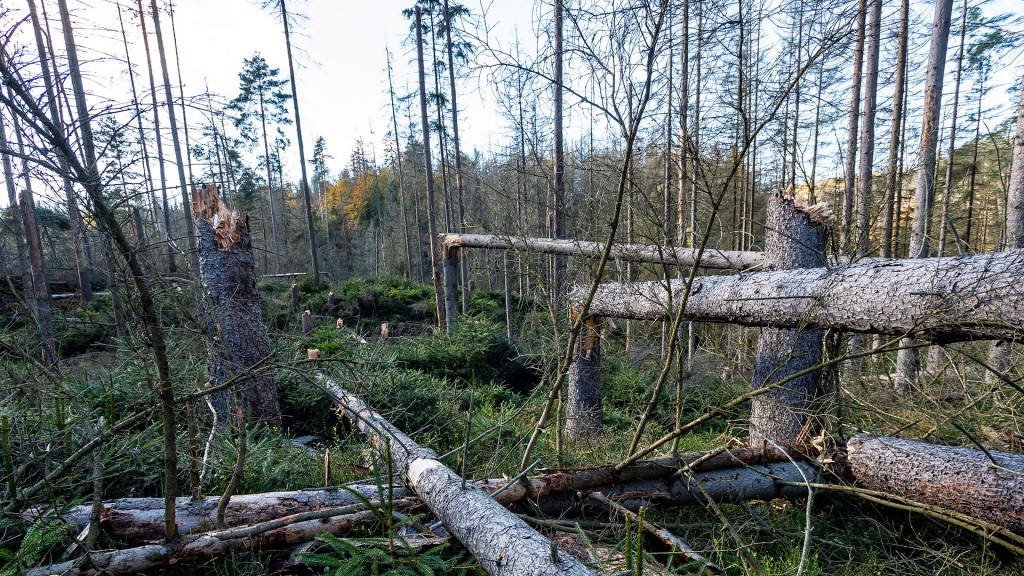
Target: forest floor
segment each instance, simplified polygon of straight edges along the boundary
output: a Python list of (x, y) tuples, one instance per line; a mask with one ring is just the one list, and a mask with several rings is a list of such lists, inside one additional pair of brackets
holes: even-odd
[[(303, 336), (287, 283), (261, 283), (265, 315), (280, 362), (276, 372), (284, 420), (282, 431), (258, 426), (248, 431), (248, 452), (239, 493), (294, 490), (380, 477), (367, 445), (337, 415), (330, 401), (310, 380), (306, 349), (321, 350), (321, 369), (363, 399), (422, 445), (449, 456), (443, 462), (474, 480), (518, 474), (523, 448), (542, 409), (559, 351), (549, 312), (534, 302), (515, 300), (513, 340), (506, 337), (502, 294), (477, 292), (453, 333), (434, 337), (429, 328), (433, 296), (429, 288), (397, 278), (379, 277), (319, 288), (300, 283), (301, 308), (312, 311), (315, 329)], [(647, 519), (666, 527), (729, 574), (1018, 574), (1024, 572), (1024, 561), (973, 534), (917, 514), (882, 507), (848, 496), (818, 492), (812, 503), (782, 500), (647, 510)], [(109, 296), (56, 318), (63, 361), (53, 376), (40, 376), (26, 357), (3, 368), (14, 383), (2, 407), (6, 505), (19, 482), (31, 482), (91, 438), (97, 422), (110, 424), (140, 409), (151, 394), (152, 368), (140, 342), (113, 331)], [(909, 400), (895, 397), (885, 375), (893, 359), (879, 356), (846, 368), (834, 393), (836, 419), (827, 423), (829, 437), (845, 438), (862, 431), (964, 446), (976, 441), (1000, 450), (1022, 451), (1015, 435), (1022, 403), (1016, 391), (986, 385), (981, 372), (964, 359), (985, 353), (980, 344), (952, 348), (950, 365)], [(605, 435), (576, 445), (560, 441), (558, 418), (548, 427), (534, 455), (548, 468), (616, 463), (624, 458), (637, 420), (661, 370), (660, 324), (634, 322), (630, 349), (625, 348), (625, 326), (607, 324), (602, 346)], [(684, 421), (699, 416), (747, 391), (757, 330), (712, 326), (702, 329), (698, 355), (679, 386), (668, 384), (643, 439), (656, 439), (674, 426), (678, 389)], [(630, 568), (650, 574), (691, 573), (693, 568), (671, 559), (647, 539), (637, 552), (635, 529), (614, 514), (552, 523), (528, 519), (570, 551), (609, 574)], [(104, 498), (161, 495), (160, 430), (155, 420), (108, 441), (101, 453)], [(400, 554), (326, 540), (316, 545), (320, 563), (334, 570), (353, 559), (368, 573), (449, 573), (482, 574), (480, 567), (457, 543)], [(15, 574), (21, 569), (59, 559), (72, 540), (67, 530), (49, 521), (25, 525), (4, 517), (0, 522), (0, 574)], [(205, 351), (192, 330), (179, 293), (162, 294), (163, 321), (172, 328), (173, 367), (177, 385), (185, 392), (205, 381)], [(703, 424), (679, 440), (679, 451), (709, 450), (746, 437), (746, 403)], [(211, 574), (317, 573), (320, 569), (286, 564), (289, 553), (253, 552), (218, 558), (200, 567)], [(233, 439), (219, 434), (210, 441), (202, 482), (203, 493), (217, 495), (226, 487), (238, 451)], [(57, 511), (89, 501), (93, 487), (88, 465), (39, 496)], [(386, 521), (358, 536), (377, 539), (403, 529), (399, 522)], [(5, 318), (10, 336), (29, 330), (23, 319)], [(462, 450), (472, 396), (471, 436), (481, 438)], [(179, 462), (187, 462), (186, 442), (179, 442)], [(380, 339), (382, 322), (389, 323), (389, 339)], [(181, 566), (171, 573), (192, 573), (196, 566)], [(116, 547), (105, 535), (98, 546)], [(187, 470), (182, 469), (180, 483), (187, 487)]]

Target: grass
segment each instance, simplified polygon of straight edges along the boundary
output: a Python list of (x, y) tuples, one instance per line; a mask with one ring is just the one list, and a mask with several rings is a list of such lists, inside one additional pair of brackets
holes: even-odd
[[(304, 358), (304, 347), (320, 348), (326, 370), (423, 445), (444, 453), (464, 444), (470, 395), (473, 399), (471, 436), (484, 436), (444, 461), (457, 470), (465, 461), (468, 477), (481, 478), (515, 475), (524, 444), (542, 408), (556, 355), (540, 332), (522, 333), (513, 344), (505, 338), (503, 299), (499, 293), (477, 292), (470, 303), (472, 312), (451, 335), (381, 341), (367, 337), (379, 322), (427, 322), (432, 298), (431, 289), (391, 276), (315, 288), (300, 282), (301, 305), (317, 314), (315, 331), (307, 338), (299, 334), (287, 284), (260, 285), (277, 353), (282, 358)], [(99, 300), (59, 323), (62, 351), (70, 355), (57, 373), (43, 376), (22, 358), (3, 365), (5, 378), (20, 385), (3, 387), (2, 421), (4, 469), (22, 468), (18, 477), (32, 482), (96, 435), (98, 422), (105, 427), (149, 405), (155, 375), (145, 353), (130, 353), (138, 344), (95, 329), (112, 321), (109, 301)], [(819, 493), (811, 514), (811, 543), (804, 574), (1014, 574), (1024, 572), (1024, 562), (964, 532), (917, 515), (883, 509), (846, 497)], [(282, 365), (276, 372), (285, 430), (251, 428), (241, 493), (316, 487), (324, 482), (323, 452), (329, 450), (332, 482), (362, 478), (370, 461), (366, 445), (334, 414), (330, 401), (302, 375), (303, 368)], [(898, 402), (876, 375), (883, 366), (865, 362), (863, 372), (843, 380), (840, 437), (867, 430), (958, 444), (985, 437), (985, 425), (1017, 430), (1022, 398), (1005, 386), (988, 386), (977, 369), (935, 379), (925, 391), (963, 389), (971, 394), (952, 402), (930, 401), (925, 393)], [(649, 513), (650, 520), (666, 526), (733, 575), (751, 573), (738, 552), (743, 547), (766, 574), (793, 574), (800, 565), (806, 515), (802, 502), (776, 501), (721, 505), (728, 527), (714, 511), (699, 506)], [(622, 460), (640, 411), (649, 399), (661, 365), (656, 355), (657, 325), (636, 322), (634, 348), (627, 352), (613, 330), (603, 344), (602, 370), (606, 432), (601, 438), (557, 448), (557, 417), (543, 433), (535, 455), (547, 466), (604, 464)], [(110, 440), (102, 448), (105, 497), (160, 495), (161, 446), (159, 426), (154, 419)], [(712, 327), (701, 342), (705, 349), (683, 383), (682, 418), (686, 422), (747, 391), (749, 367), (714, 353), (716, 343), (749, 347), (748, 337)], [(28, 526), (10, 518), (0, 521), (0, 573), (53, 560), (71, 541), (66, 531), (45, 523)], [(205, 353), (173, 301), (165, 299), (178, 393), (195, 391), (205, 379)], [(744, 436), (749, 406), (742, 405), (679, 438), (680, 451), (706, 450)], [(211, 442), (203, 493), (218, 494), (227, 483), (237, 448), (223, 434)], [(279, 566), (281, 555), (254, 553), (230, 555), (201, 566), (214, 574), (260, 574)], [(87, 502), (91, 491), (90, 465), (48, 488), (38, 500), (66, 505)], [(676, 385), (670, 380), (662, 392), (643, 441), (659, 437), (675, 425)], [(473, 573), (476, 565), (456, 546), (411, 556)], [(587, 529), (586, 536), (605, 551), (623, 544), (622, 520), (605, 516), (613, 527)], [(324, 569), (335, 571), (354, 557), (351, 549), (324, 542), (319, 551), (338, 560)], [(540, 322), (540, 315), (529, 302), (519, 302), (520, 327)], [(188, 490), (187, 445), (179, 440), (180, 486)], [(307, 450), (294, 446), (292, 437), (310, 434), (320, 437)], [(30, 329), (10, 318), (11, 338)], [(335, 308), (326, 309), (327, 293), (335, 292)], [(648, 552), (661, 554), (648, 538)], [(347, 327), (337, 329), (338, 316)]]

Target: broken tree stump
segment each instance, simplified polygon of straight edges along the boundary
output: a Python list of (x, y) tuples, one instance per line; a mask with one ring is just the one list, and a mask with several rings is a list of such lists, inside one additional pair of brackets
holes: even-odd
[[(247, 214), (230, 210), (219, 200), (217, 186), (204, 184), (200, 190), (193, 189), (193, 211), (198, 239), (199, 267), (205, 295), (202, 304), (208, 334), (207, 345), (209, 376), (214, 387), (238, 376), (239, 397), (247, 416), (276, 427), (281, 425), (281, 417), (273, 373), (252, 371), (271, 356), (271, 351), (261, 308), (261, 300), (257, 287), (256, 268)], [(212, 395), (211, 399), (220, 423), (228, 423), (232, 396), (229, 389)]]
[(603, 415), (600, 368), (600, 334), (596, 317), (590, 315), (581, 324), (581, 334), (577, 341), (577, 348), (575, 357), (568, 369), (568, 391), (564, 433), (567, 440), (574, 441), (599, 435), (603, 428)]
[[(823, 331), (800, 328), (781, 328), (765, 327), (760, 329), (751, 387), (758, 389), (782, 382), (780, 386), (752, 399), (749, 433), (749, 443), (754, 446), (796, 444), (802, 432), (809, 438), (814, 430), (804, 430), (805, 425), (815, 421), (809, 412), (821, 389), (821, 371), (815, 371), (785, 381), (793, 375), (820, 365), (823, 358)], [(769, 197), (765, 226), (765, 260), (768, 267), (774, 270), (820, 267), (826, 265), (825, 256), (828, 223), (832, 213), (818, 211), (815, 217), (782, 191)]]

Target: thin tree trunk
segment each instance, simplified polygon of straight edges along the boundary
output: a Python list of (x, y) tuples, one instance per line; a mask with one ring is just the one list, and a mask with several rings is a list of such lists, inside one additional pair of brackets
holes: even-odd
[(160, 188), (162, 197), (164, 230), (168, 262), (168, 271), (172, 274), (176, 272), (175, 252), (172, 240), (173, 232), (171, 226), (171, 219), (165, 161), (160, 126), (160, 115), (152, 63), (152, 59), (147, 30), (145, 12), (143, 7), (142, 0), (137, 0), (137, 4), (145, 49), (148, 75), (150, 87), (151, 104), (154, 118), (154, 139), (156, 143), (157, 160), (160, 178)]
[[(20, 192), (20, 207), (27, 239), (29, 258), (32, 280), (34, 302), (33, 303), (34, 318), (42, 351), (41, 358), (44, 364), (51, 365), (57, 361), (56, 343), (53, 334), (51, 315), (51, 306), (46, 269), (41, 238), (35, 210), (34, 198), (30, 188), (27, 187)], [(25, 177), (27, 182), (28, 176), (26, 172)]]
[[(929, 255), (932, 210), (934, 199), (934, 184), (943, 79), (951, 17), (952, 0), (936, 0), (926, 84), (921, 136), (920, 157), (915, 195), (916, 205), (911, 234), (909, 258), (923, 258)], [(912, 340), (906, 339), (897, 355), (897, 376), (896, 391), (900, 394), (907, 394), (917, 375), (919, 354)]]
[(184, 159), (182, 153), (177, 124), (172, 91), (161, 29), (157, 0), (151, 0), (151, 4), (158, 51), (163, 78), (163, 82), (173, 147), (181, 191), (182, 205), (185, 220), (190, 263), (193, 271), (198, 270), (199, 264), (199, 259), (196, 249), (196, 233), (192, 215), (188, 189), (189, 183), (186, 178)]
[[(565, 165), (563, 115), (563, 72), (564, 56), (563, 52), (564, 0), (554, 0), (554, 69), (553, 90), (554, 94), (553, 131), (553, 203), (552, 207), (553, 219), (552, 238), (559, 239), (564, 238), (565, 183), (564, 179)], [(564, 297), (567, 262), (566, 257), (555, 255), (554, 260), (554, 274), (552, 286), (552, 303), (555, 310), (561, 309)]]
[(264, 163), (267, 180), (267, 196), (270, 207), (271, 223), (271, 231), (274, 249), (275, 273), (281, 273), (281, 251), (279, 241), (277, 218), (273, 188), (274, 181), (272, 173), (270, 152), (267, 133), (263, 82), (261, 81), (258, 95), (259, 99), (261, 127), (261, 132), (264, 150)]
[(868, 28), (866, 69), (864, 78), (863, 121), (861, 127), (860, 158), (860, 175), (857, 220), (857, 246), (856, 255), (863, 257), (868, 253), (871, 207), (871, 191), (874, 155), (875, 121), (877, 97), (878, 67), (881, 38), (881, 8), (882, 0), (871, 0), (870, 24)]
[[(78, 286), (82, 305), (93, 299), (92, 286), (92, 276), (85, 253), (83, 243), (86, 232), (78, 205), (77, 198), (70, 179), (66, 162), (58, 161), (61, 171), (68, 214), (71, 224), (71, 233), (75, 257)], [(60, 121), (57, 97), (47, 57), (47, 51), (42, 28), (34, 0), (27, 0), (33, 27), (49, 112), (52, 121), (57, 125)]]
[(320, 284), (320, 273), (315, 235), (314, 231), (310, 193), (308, 183), (306, 161), (305, 157), (300, 114), (291, 43), (288, 15), (286, 7), (286, 0), (279, 0), (284, 28), (290, 80), (295, 121), (301, 173), (301, 188), (305, 208), (306, 224), (314, 286)]
[(846, 158), (844, 174), (844, 196), (843, 223), (841, 245), (843, 253), (849, 253), (851, 236), (851, 232), (853, 228), (853, 210), (855, 190), (855, 166), (857, 155), (857, 143), (861, 89), (861, 82), (866, 25), (867, 0), (859, 0), (858, 7), (856, 41), (853, 59), (853, 68), (849, 125), (846, 144)]
[(943, 205), (940, 220), (939, 239), (937, 249), (937, 256), (943, 256), (945, 252), (949, 222), (950, 195), (952, 191), (952, 183), (954, 168), (954, 156), (956, 145), (959, 100), (966, 35), (966, 24), (968, 8), (967, 0), (964, 0), (963, 13), (961, 21), (960, 40), (957, 57), (957, 65), (954, 86), (949, 136), (949, 144), (947, 162), (943, 187)]
[(900, 156), (904, 118), (904, 108), (908, 46), (909, 0), (901, 0), (901, 11), (899, 28), (893, 111), (886, 176), (885, 203), (883, 214), (883, 226), (880, 256), (886, 258), (895, 256), (894, 216), (897, 220), (897, 228), (900, 215), (895, 200), (898, 193), (900, 184), (898, 167)]
[[(445, 12), (446, 24), (445, 30), (446, 34), (447, 54), (451, 102), (453, 140), (455, 161), (455, 179), (459, 216), (459, 232), (466, 232), (466, 224), (463, 175), (462, 169), (458, 117), (457, 93), (455, 81), (453, 48), (452, 39), (452, 18), (449, 8), (449, 0), (444, 0), (443, 8)], [(470, 296), (468, 282), (467, 256), (460, 250), (459, 255), (459, 267), (462, 302), (462, 314), (468, 313)]]
[[(1016, 131), (1013, 141), (1010, 176), (1007, 188), (1006, 213), (1006, 237), (1005, 248), (1010, 249), (1024, 248), (1024, 82), (1020, 87), (1021, 93), (1016, 122)], [(1010, 344), (996, 341), (990, 346), (989, 365), (995, 372), (986, 372), (986, 382), (991, 385), (996, 383), (1001, 375), (1005, 376), (1009, 368), (1011, 348)]]
[[(754, 398), (751, 406), (750, 435), (749, 443), (754, 446), (769, 444), (788, 445), (797, 443), (799, 438), (812, 438), (820, 424), (813, 411), (815, 400), (820, 395), (822, 378), (821, 371), (811, 372), (794, 378), (790, 377), (821, 364), (823, 356), (823, 331), (798, 328), (761, 328), (755, 361), (752, 388), (758, 389), (782, 382), (781, 386)], [(765, 256), (768, 266), (777, 270), (820, 267), (826, 264), (827, 223), (815, 218), (795, 205), (794, 200), (775, 193), (769, 198), (765, 226)]]
[(439, 327), (447, 327), (446, 313), (443, 293), (444, 289), (441, 270), (437, 233), (430, 145), (430, 132), (428, 119), (423, 52), (421, 13), (420, 6), (416, 6), (415, 11), (417, 43), (418, 78), (423, 138), (424, 158), (427, 198), (428, 243), (431, 262), (437, 320)]

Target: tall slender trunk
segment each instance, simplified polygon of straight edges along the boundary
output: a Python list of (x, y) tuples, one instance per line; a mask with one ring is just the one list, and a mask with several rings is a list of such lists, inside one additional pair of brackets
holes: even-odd
[(120, 4), (117, 4), (120, 29), (124, 46), (128, 72), (132, 94), (132, 99), (139, 142), (142, 154), (144, 179), (148, 190), (148, 197), (150, 209), (150, 223), (154, 231), (160, 236), (160, 221), (158, 215), (159, 209), (154, 190), (148, 145), (143, 126), (141, 108), (130, 55), (129, 47)]
[[(448, 68), (450, 89), (454, 155), (455, 179), (459, 218), (459, 232), (466, 232), (466, 223), (463, 176), (461, 160), (460, 139), (458, 120), (457, 92), (455, 81), (453, 47), (451, 31), (452, 27), (452, 20), (448, 0), (444, 0), (444, 7), (446, 22), (446, 37)], [(469, 289), (467, 279), (467, 257), (465, 252), (459, 251), (460, 261), (459, 266), (463, 314), (468, 313), (469, 303)]]
[(404, 229), (404, 241), (406, 260), (406, 277), (411, 278), (412, 272), (412, 256), (409, 236), (410, 232), (407, 210), (405, 204), (406, 191), (404, 185), (404, 174), (402, 164), (402, 154), (401, 139), (397, 121), (397, 112), (395, 103), (390, 52), (386, 50), (388, 72), (389, 94), (396, 152), (395, 159), (397, 166), (399, 190), (399, 200)]
[(172, 33), (172, 42), (174, 53), (179, 92), (183, 131), (185, 139), (185, 157), (189, 183), (193, 182), (193, 172), (191, 158), (191, 150), (192, 150), (187, 118), (186, 106), (180, 62), (173, 5), (173, 0), (169, 0), (169, 11)]
[(433, 177), (431, 161), (430, 140), (424, 66), (421, 9), (417, 5), (415, 9), (419, 93), (423, 139), (425, 175), (426, 181), (427, 203), (428, 244), (430, 253), (437, 319), (439, 327), (447, 326), (446, 314), (443, 296), (444, 288), (441, 276), (437, 235)]
[(853, 203), (855, 192), (855, 173), (857, 153), (857, 143), (859, 116), (862, 68), (865, 38), (866, 6), (867, 0), (859, 0), (858, 7), (856, 41), (854, 53), (849, 124), (846, 145), (846, 160), (844, 172), (843, 221), (843, 226), (841, 246), (844, 253), (848, 253), (850, 248), (851, 231), (853, 227)]
[[(552, 238), (559, 239), (564, 236), (565, 184), (564, 177), (565, 167), (563, 113), (563, 74), (564, 56), (563, 52), (564, 0), (554, 0), (554, 123), (553, 129), (554, 149), (553, 175)], [(567, 261), (565, 257), (555, 256), (553, 260), (554, 272), (552, 287), (552, 305), (557, 310), (561, 308), (564, 296)]]
[(968, 179), (967, 208), (967, 221), (965, 226), (964, 241), (969, 247), (971, 243), (972, 229), (974, 210), (977, 172), (980, 141), (980, 130), (984, 89), (984, 78), (982, 78), (978, 92), (977, 108), (975, 116), (975, 131), (972, 154), (972, 160), (969, 168)]
[[(20, 204), (24, 227), (26, 233), (33, 290), (33, 308), (37, 332), (40, 340), (43, 362), (47, 365), (53, 365), (57, 359), (57, 351), (52, 327), (50, 299), (42, 241), (39, 229), (32, 190), (28, 184), (29, 180), (27, 170), (24, 174), (26, 186), (19, 195)], [(24, 149), (19, 141), (19, 150), (24, 154)]]
[(954, 169), (954, 156), (956, 145), (959, 100), (966, 35), (966, 24), (968, 8), (967, 0), (964, 1), (957, 60), (949, 135), (949, 144), (947, 162), (943, 187), (943, 204), (940, 219), (939, 239), (937, 249), (937, 256), (944, 256), (947, 239), (947, 230), (949, 223), (950, 196), (952, 189), (952, 181)]
[(279, 0), (284, 28), (290, 80), (299, 154), (300, 158), (301, 180), (300, 186), (302, 191), (305, 210), (307, 234), (314, 285), (318, 285), (320, 280), (320, 273), (315, 235), (314, 232), (310, 194), (308, 183), (306, 163), (297, 89), (292, 52), (288, 14), (286, 7), (286, 0)]
[(904, 108), (908, 46), (909, 0), (901, 0), (901, 11), (899, 28), (893, 111), (886, 176), (885, 203), (883, 215), (883, 227), (880, 254), (882, 258), (891, 257), (895, 254), (894, 240), (898, 233), (894, 234), (894, 218), (897, 219), (896, 226), (900, 217), (895, 200), (900, 185), (898, 167), (900, 156), (904, 118)]
[[(790, 171), (790, 184), (796, 187), (796, 171), (798, 152), (798, 135), (801, 97), (801, 83), (799, 80), (795, 83), (794, 90), (794, 106), (792, 136), (792, 147)], [(804, 5), (802, 0), (799, 5), (799, 16), (797, 30), (797, 36), (798, 40), (795, 55), (795, 61), (794, 74), (801, 69), (802, 61), (803, 39)]]
[[(86, 256), (83, 244), (86, 234), (76, 195), (69, 177), (66, 162), (58, 160), (62, 175), (66, 206), (71, 224), (71, 233), (75, 256), (78, 285), (82, 304), (92, 301), (92, 276)], [(50, 118), (55, 124), (60, 122), (58, 103), (47, 55), (43, 32), (34, 0), (28, 0), (28, 2), (39, 59)]]
[(163, 214), (164, 231), (168, 262), (168, 270), (172, 273), (176, 272), (175, 252), (171, 241), (173, 234), (171, 227), (171, 220), (165, 161), (160, 124), (159, 106), (158, 102), (146, 21), (142, 0), (136, 0), (138, 9), (145, 50), (152, 108), (154, 120), (154, 139), (156, 143), (157, 162), (159, 169)]
[(882, 0), (871, 0), (870, 21), (867, 32), (867, 51), (866, 68), (864, 76), (863, 119), (861, 126), (860, 159), (860, 170), (857, 218), (857, 256), (865, 256), (868, 252), (868, 246), (870, 233), (871, 193), (873, 170), (876, 105), (877, 98), (878, 67), (881, 36), (881, 8)]
[[(91, 200), (97, 219), (113, 238), (126, 262), (133, 279), (142, 310), (142, 322), (146, 328), (149, 344), (153, 350), (158, 376), (162, 419), (165, 511), (164, 510), (165, 536), (169, 543), (177, 538), (177, 527), (175, 522), (177, 482), (176, 426), (174, 407), (175, 401), (164, 331), (159, 319), (154, 297), (144, 273), (138, 253), (127, 240), (113, 212), (107, 205), (98, 168), (90, 118), (78, 62), (77, 51), (66, 0), (58, 0), (82, 140), (82, 148), (85, 154), (85, 164), (74, 167)], [(75, 157), (59, 125), (51, 124), (49, 139), (60, 144), (59, 151), (70, 164)]]
[(159, 16), (157, 0), (151, 0), (151, 4), (159, 58), (163, 77), (163, 82), (171, 135), (181, 192), (183, 214), (185, 219), (190, 262), (193, 271), (198, 270), (199, 262), (196, 243), (195, 224), (192, 215), (192, 208), (188, 188), (189, 183), (186, 178), (184, 161), (179, 137), (173, 98)]
[[(8, 196), (8, 204), (7, 208), (11, 213), (10, 219), (17, 251), (17, 268), (22, 280), (22, 290), (27, 294), (32, 292), (32, 280), (23, 222), (23, 217), (21, 213), (16, 188), (16, 181), (9, 151), (10, 150), (6, 128), (4, 124), (4, 115), (0, 112), (0, 162), (2, 166), (5, 183)], [(0, 90), (4, 89), (1, 85)]]
[[(916, 208), (912, 225), (909, 254), (909, 258), (921, 258), (929, 256), (932, 208), (934, 200), (934, 181), (943, 79), (951, 18), (952, 0), (936, 0), (927, 74), (925, 88), (919, 164), (915, 194)], [(906, 394), (916, 377), (918, 366), (918, 349), (909, 347), (915, 343), (909, 338), (903, 341), (897, 360), (897, 393)]]
[(274, 249), (275, 272), (280, 274), (281, 270), (280, 260), (281, 254), (278, 230), (277, 217), (275, 206), (275, 201), (273, 191), (273, 178), (271, 164), (271, 156), (268, 141), (266, 119), (264, 100), (264, 87), (261, 80), (258, 93), (259, 99), (261, 130), (262, 139), (264, 150), (264, 163), (267, 181), (267, 196), (270, 207), (271, 223), (271, 232)]

